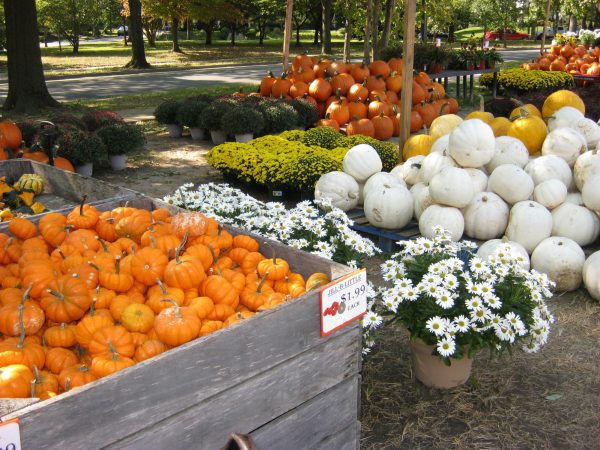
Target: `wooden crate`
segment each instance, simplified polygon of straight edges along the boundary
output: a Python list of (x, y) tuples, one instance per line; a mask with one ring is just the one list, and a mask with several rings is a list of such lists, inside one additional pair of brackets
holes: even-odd
[[(19, 417), (23, 448), (38, 449), (70, 448), (79, 449), (112, 448), (217, 449), (224, 445), (230, 432), (251, 433), (259, 449), (359, 449), (360, 425), (358, 418), (360, 392), (361, 336), (359, 323), (355, 322), (325, 338), (321, 338), (318, 292), (312, 291), (299, 298), (209, 335), (198, 339), (91, 384), (40, 403), (36, 403), (3, 415), (1, 421)], [(292, 268), (305, 276), (317, 271), (325, 272), (332, 280), (352, 272), (348, 267), (269, 241), (278, 256), (286, 258)], [(128, 205), (150, 209), (166, 207), (174, 211), (179, 209), (141, 195), (128, 198)], [(118, 197), (97, 204), (99, 210), (109, 210), (124, 200)], [(228, 228), (234, 235), (240, 230)]]
[(69, 172), (51, 166), (26, 159), (14, 159), (0, 162), (0, 177), (6, 176), (8, 181), (17, 181), (22, 174), (29, 173), (40, 175), (44, 181), (44, 192), (36, 197), (36, 201), (42, 202), (49, 210), (61, 212), (72, 208), (81, 202), (83, 195), (87, 195), (87, 202), (93, 204), (109, 198), (126, 197), (138, 195), (135, 191)]
[(363, 208), (358, 207), (347, 212), (348, 217), (355, 222), (350, 228), (364, 235), (372, 240), (383, 252), (391, 252), (397, 248), (396, 242), (413, 239), (420, 236), (419, 226), (417, 221), (413, 220), (407, 225), (401, 229), (393, 230), (388, 230), (376, 227), (371, 225), (365, 216)]

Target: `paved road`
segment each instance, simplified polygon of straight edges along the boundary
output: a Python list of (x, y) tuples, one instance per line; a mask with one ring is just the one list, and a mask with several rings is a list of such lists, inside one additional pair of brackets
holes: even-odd
[[(281, 65), (272, 63), (268, 64), (255, 64), (226, 66), (207, 68), (189, 69), (177, 71), (154, 71), (135, 73), (67, 78), (46, 81), (52, 95), (59, 101), (81, 99), (102, 99), (122, 95), (139, 94), (183, 88), (209, 86), (218, 83), (257, 83), (269, 71), (276, 73), (281, 70)], [(529, 61), (538, 54), (538, 50), (514, 50), (504, 51), (500, 50), (507, 61)], [(1, 80), (0, 85), (0, 99), (6, 95), (7, 87), (6, 80)]]

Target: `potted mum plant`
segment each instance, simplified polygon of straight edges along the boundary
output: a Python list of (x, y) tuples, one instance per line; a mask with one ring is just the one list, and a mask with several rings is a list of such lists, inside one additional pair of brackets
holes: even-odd
[(165, 125), (170, 137), (175, 138), (181, 137), (183, 129), (182, 125), (178, 120), (178, 112), (182, 102), (173, 99), (169, 99), (158, 105), (154, 112), (154, 115), (157, 122)]
[(97, 130), (96, 133), (100, 138), (104, 144), (108, 154), (108, 158), (112, 169), (116, 171), (126, 169), (128, 154), (136, 152), (143, 148), (145, 141), (145, 137), (141, 128), (137, 125), (124, 123), (116, 123), (114, 124), (105, 126)]
[(200, 125), (200, 119), (202, 114), (208, 105), (209, 103), (194, 99), (183, 102), (178, 110), (178, 122), (190, 129), (190, 134), (193, 140), (204, 140), (204, 130)]
[(527, 352), (536, 352), (546, 343), (553, 318), (544, 301), (553, 295), (550, 290), (552, 283), (545, 274), (530, 271), (522, 256), (516, 256), (510, 244), (503, 244), (485, 262), (473, 253), (476, 244), (470, 242), (452, 243), (449, 233), (437, 226), (434, 239), (421, 238), (403, 242), (403, 249), (382, 265), (383, 276), (392, 285), (381, 290), (384, 307), (391, 316), (391, 322), (406, 329), (410, 335), (414, 371), (417, 378), (429, 387), (448, 388), (462, 384), (469, 378), (473, 356), (480, 350), (489, 349), (492, 354), (499, 354), (516, 346)]
[(261, 132), (264, 126), (264, 120), (262, 115), (254, 109), (243, 106), (236, 106), (224, 114), (221, 119), (221, 128), (228, 136), (234, 136), (237, 142), (246, 143), (253, 139), (253, 136)]
[(62, 127), (60, 136), (57, 141), (58, 148), (57, 155), (65, 158), (71, 162), (75, 168), (76, 173), (86, 176), (91, 177), (93, 172), (93, 167), (94, 161), (98, 161), (106, 159), (106, 149), (103, 142), (96, 134), (85, 132), (74, 127)]
[(223, 115), (224, 115), (235, 106), (230, 101), (223, 99), (218, 99), (207, 106), (202, 113), (199, 124), (201, 127), (210, 131), (211, 137), (213, 144), (218, 145), (224, 143), (227, 139), (227, 133), (221, 129), (221, 123)]
[(297, 112), (298, 116), (297, 128), (300, 130), (305, 130), (309, 128), (314, 126), (319, 119), (319, 114), (317, 108), (312, 104), (306, 100), (302, 99), (292, 99), (289, 103), (294, 109)]

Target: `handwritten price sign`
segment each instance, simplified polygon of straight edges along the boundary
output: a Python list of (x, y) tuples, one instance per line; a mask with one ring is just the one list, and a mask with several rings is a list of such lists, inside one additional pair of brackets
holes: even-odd
[(20, 430), (19, 425), (18, 419), (14, 419), (4, 423), (0, 423), (0, 450), (21, 450)]
[(367, 276), (366, 269), (362, 269), (346, 276), (338, 280), (335, 284), (329, 285), (321, 289), (320, 294), (321, 322), (321, 336), (326, 336), (341, 328), (349, 323), (362, 317), (367, 312)]

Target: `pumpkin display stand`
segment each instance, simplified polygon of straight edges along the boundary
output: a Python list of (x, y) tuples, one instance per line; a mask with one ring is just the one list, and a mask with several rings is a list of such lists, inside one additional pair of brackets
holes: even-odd
[[(214, 449), (222, 447), (231, 432), (250, 434), (259, 449), (355, 449), (359, 448), (360, 426), (358, 419), (360, 388), (361, 334), (359, 322), (354, 322), (326, 337), (321, 337), (319, 291), (315, 290), (280, 306), (173, 349), (99, 380), (44, 401), (18, 408), (14, 401), (0, 401), (1, 421), (19, 418), (22, 449), (80, 448), (126, 448)], [(176, 213), (180, 209), (131, 191), (31, 162), (10, 161), (0, 165), (0, 170), (16, 175), (33, 172), (42, 175), (47, 186), (56, 177), (61, 177), (63, 194), (72, 189), (71, 199), (83, 194), (108, 193), (106, 200), (95, 203), (97, 210), (108, 210), (126, 203), (132, 207), (148, 209), (167, 208)], [(323, 272), (333, 280), (352, 272), (350, 268), (319, 257), (289, 248), (273, 241), (268, 241), (269, 247), (305, 277), (316, 271)], [(0, 224), (0, 233), (6, 230), (7, 224)], [(42, 215), (29, 217), (35, 223)], [(234, 235), (240, 231), (226, 227)], [(254, 236), (262, 243), (265, 238)]]

